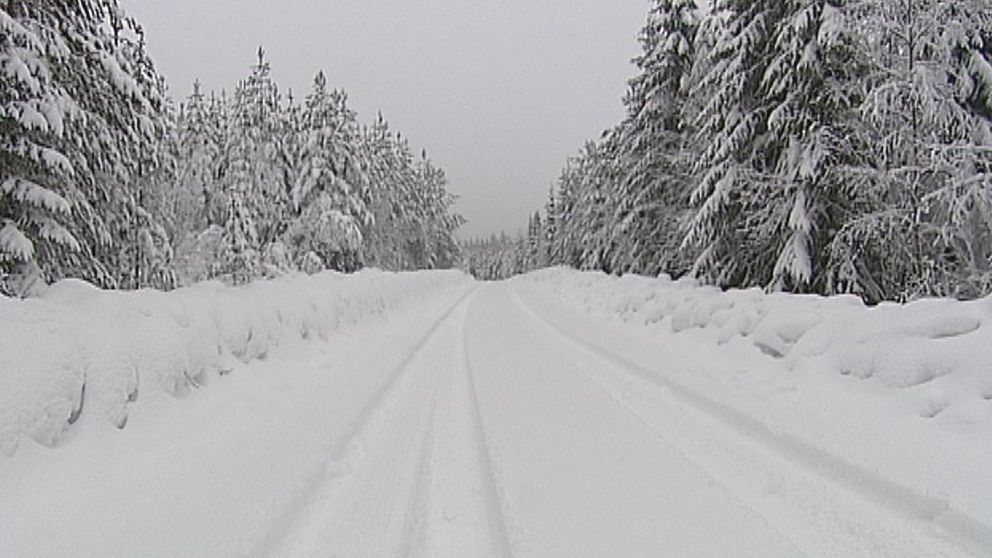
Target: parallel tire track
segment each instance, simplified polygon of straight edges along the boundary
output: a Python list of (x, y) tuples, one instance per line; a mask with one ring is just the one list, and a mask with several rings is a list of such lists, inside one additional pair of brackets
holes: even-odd
[[(344, 478), (353, 474), (362, 463), (365, 445), (363, 441), (373, 438), (380, 425), (386, 422), (395, 409), (397, 400), (403, 395), (404, 387), (412, 382), (410, 375), (416, 360), (430, 345), (440, 330), (474, 293), (476, 289), (471, 289), (457, 299), (412, 347), (384, 381), (375, 391), (330, 450), (326, 466), (317, 471), (307, 482), (303, 498), (272, 532), (267, 548), (276, 548), (275, 552), (263, 551), (263, 556), (294, 556), (292, 535), (300, 532), (309, 519), (319, 514), (320, 504), (326, 505)], [(424, 435), (429, 436), (430, 420), (430, 416)], [(437, 372), (433, 379), (437, 382)]]
[(498, 555), (504, 558), (512, 558), (513, 554), (512, 545), (507, 526), (505, 512), (502, 504), (504, 500), (495, 473), (495, 468), (489, 446), (479, 402), (478, 392), (468, 350), (467, 340), (464, 336), (461, 342), (463, 367), (471, 405), (471, 419), (473, 424), (477, 454), (477, 458), (485, 476), (485, 486), (487, 509), (491, 539), (497, 546)]
[(397, 554), (398, 558), (405, 558), (418, 555), (425, 543), (424, 536), (426, 517), (424, 513), (429, 497), (430, 485), (433, 480), (433, 472), (432, 461), (434, 457), (434, 447), (436, 439), (436, 420), (440, 386), (436, 384), (428, 418), (428, 425), (419, 452), (413, 490), (407, 507), (403, 530), (403, 535)]
[(376, 391), (357, 416), (343, 436), (333, 447), (330, 454), (330, 463), (345, 463), (350, 464), (350, 459), (359, 447), (355, 442), (380, 419), (390, 411), (389, 399), (397, 392), (402, 379), (407, 376), (413, 362), (425, 349), (440, 329), (474, 292), (474, 288), (462, 296), (446, 311), (418, 341), (402, 360), (399, 366), (395, 368), (384, 384)]
[[(790, 434), (775, 432), (762, 422), (669, 379), (601, 346), (579, 339), (545, 319), (528, 305), (511, 289), (512, 300), (528, 318), (536, 329), (545, 331), (569, 346), (603, 364), (609, 369), (663, 390), (675, 400), (715, 421), (726, 429), (753, 441), (809, 472), (845, 488), (850, 492), (872, 501), (894, 514), (915, 522), (930, 524), (944, 532), (946, 540), (977, 556), (992, 556), (992, 527), (962, 512), (952, 509), (946, 501), (919, 493), (909, 488), (883, 478), (860, 466), (842, 459)], [(614, 393), (597, 381), (589, 379), (641, 422), (645, 422), (629, 404), (623, 403), (624, 395)]]
[(441, 556), (512, 557), (512, 552), (501, 502), (501, 497), (484, 428), (472, 371), (469, 364), (465, 331), (463, 327), (450, 341), (453, 351), (450, 362), (438, 383), (428, 436), (424, 441), (415, 483), (407, 509), (403, 539), (397, 554), (402, 557)]

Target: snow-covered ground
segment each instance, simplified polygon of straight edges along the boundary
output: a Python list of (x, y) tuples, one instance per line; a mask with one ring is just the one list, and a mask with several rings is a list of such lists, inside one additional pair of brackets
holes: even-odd
[(294, 277), (233, 289), (208, 284), (171, 293), (105, 294), (78, 283), (60, 284), (42, 300), (0, 303), (0, 556), (200, 557), (392, 556), (989, 556), (992, 547), (992, 302), (928, 301), (867, 309), (854, 299), (767, 295), (757, 291), (722, 292), (686, 283), (553, 269), (501, 283), (477, 284), (457, 273), (325, 275)]
[[(725, 292), (686, 281), (609, 276), (556, 269), (525, 276), (515, 286), (551, 334), (571, 343), (576, 353), (589, 357), (584, 366), (619, 400), (662, 430), (739, 497), (792, 534), (796, 545), (812, 556), (928, 555), (923, 542), (858, 514), (829, 510), (835, 497), (857, 495), (851, 506), (874, 507), (873, 515), (915, 526), (920, 533), (956, 543), (981, 556), (992, 554), (992, 298), (966, 303), (947, 300), (926, 300), (903, 306), (887, 304), (868, 309), (855, 298), (765, 294), (759, 290)], [(732, 435), (740, 446), (715, 444), (718, 430)], [(691, 412), (680, 416), (665, 416), (665, 401)], [(751, 457), (745, 446), (775, 457), (770, 463)], [(899, 538), (904, 546), (895, 552), (890, 544)]]

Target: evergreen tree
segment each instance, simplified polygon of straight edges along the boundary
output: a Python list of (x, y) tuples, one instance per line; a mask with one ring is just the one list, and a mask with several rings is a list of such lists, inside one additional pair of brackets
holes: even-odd
[(229, 206), (220, 248), (220, 267), (215, 271), (239, 283), (249, 281), (263, 275), (262, 255), (284, 230), (286, 193), (280, 170), (277, 165), (276, 140), (280, 123), (279, 91), (270, 76), (270, 68), (261, 47), (258, 51), (258, 63), (252, 67), (252, 74), (237, 88), (233, 101), (232, 116), (227, 137), (226, 153), (229, 167), (224, 178), (224, 190)]
[(33, 282), (53, 280), (70, 275), (85, 278), (107, 287), (119, 284), (117, 257), (129, 206), (134, 208), (133, 183), (141, 164), (139, 155), (148, 151), (161, 133), (163, 99), (155, 71), (145, 54), (139, 26), (122, 15), (116, 1), (75, 0), (71, 3), (42, 0), (30, 3), (13, 2), (0, 13), (0, 81), (0, 290), (24, 294)]
[(453, 233), (463, 221), (452, 209), (455, 199), (448, 191), (444, 172), (425, 157), (416, 160), (406, 140), (388, 130), (384, 120), (363, 131), (343, 92), (330, 90), (322, 72), (302, 107), (291, 98), (284, 104), (261, 49), (249, 77), (238, 86), (233, 97), (206, 95), (196, 83), (186, 102), (175, 111), (167, 98), (165, 85), (146, 54), (141, 28), (125, 16), (114, 0), (75, 0), (69, 3), (44, 0), (37, 2), (11, 2), (0, 14), (0, 228), (0, 293), (29, 294), (49, 281), (72, 275), (110, 288), (170, 287), (215, 276), (239, 283), (296, 269), (356, 270), (367, 262), (393, 269), (451, 267), (461, 255)]
[(714, 93), (698, 118), (707, 144), (698, 168), (703, 174), (691, 197), (696, 209), (688, 228), (685, 244), (699, 249), (694, 270), (723, 285), (759, 285), (808, 291), (823, 278), (824, 249), (845, 203), (844, 182), (836, 173), (840, 166), (851, 163), (857, 152), (847, 140), (852, 109), (861, 101), (853, 84), (863, 71), (836, 0), (806, 0), (741, 2), (731, 0), (716, 3), (714, 18), (721, 28), (711, 55), (710, 69), (698, 90)]
[(654, 274), (664, 271), (677, 274), (685, 270), (677, 260), (679, 223), (688, 209), (685, 185), (690, 179), (691, 165), (685, 151), (690, 132), (685, 115), (695, 59), (695, 47), (698, 24), (696, 3), (691, 0), (655, 0), (640, 36), (643, 53), (634, 60), (639, 72), (630, 82), (625, 103), (628, 115), (620, 127), (618, 163), (620, 167), (618, 204), (613, 218), (612, 233), (615, 249), (610, 267), (618, 272), (638, 272)]
[[(690, 256), (695, 274), (723, 286), (752, 286), (823, 293), (854, 292), (869, 301), (904, 300), (924, 295), (978, 296), (992, 288), (992, 6), (984, 0), (748, 0), (717, 0), (705, 18), (697, 20), (691, 1), (655, 0), (641, 36), (643, 53), (635, 60), (639, 73), (629, 82), (626, 119), (567, 163), (546, 210), (549, 262), (617, 273), (682, 273)], [(679, 250), (672, 241), (683, 230)], [(687, 152), (697, 159), (690, 169)]]
[(873, 71), (861, 110), (865, 122), (871, 126), (871, 162), (857, 173), (858, 199), (866, 210), (844, 225), (833, 247), (834, 259), (844, 263), (833, 278), (835, 290), (855, 291), (872, 300), (903, 299), (930, 294), (973, 296), (987, 283), (990, 220), (989, 157), (989, 53), (988, 44), (992, 7), (983, 1), (909, 0), (897, 3), (866, 0), (853, 4), (851, 18), (860, 23), (863, 48), (871, 57)]
[(300, 169), (290, 185), (290, 202), (295, 221), (291, 227), (292, 243), (298, 253), (297, 260), (321, 261), (328, 267), (341, 270), (354, 270), (361, 264), (362, 230), (370, 225), (372, 216), (366, 205), (369, 178), (359, 140), (360, 132), (355, 113), (347, 107), (345, 93), (338, 91), (329, 91), (325, 77), (322, 71), (315, 78), (313, 88), (306, 101), (300, 133), (301, 142)]
[(215, 166), (221, 151), (216, 131), (211, 128), (218, 125), (212, 121), (211, 111), (215, 110), (202, 92), (200, 82), (193, 83), (193, 91), (180, 109), (177, 119), (178, 152), (176, 156), (178, 164), (176, 182), (173, 188), (170, 211), (174, 218), (174, 235), (180, 235), (205, 229), (211, 221), (207, 209), (214, 194), (216, 177)]
[(416, 269), (453, 267), (458, 261), (460, 248), (453, 234), (464, 220), (451, 210), (456, 200), (446, 189), (447, 181), (442, 170), (431, 163), (424, 151), (419, 159), (415, 159), (408, 143), (401, 135), (391, 133), (387, 124), (380, 114), (376, 123), (364, 132), (370, 165), (371, 187), (369, 191), (369, 206), (373, 214), (373, 223), (365, 237), (366, 252), (370, 263), (388, 269)]

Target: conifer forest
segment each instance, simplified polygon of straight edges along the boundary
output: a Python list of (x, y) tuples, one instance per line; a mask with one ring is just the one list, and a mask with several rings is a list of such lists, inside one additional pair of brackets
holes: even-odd
[[(718, 0), (704, 10), (692, 0), (652, 0), (624, 101), (625, 118), (568, 159), (544, 206), (530, 217), (525, 235), (458, 242), (460, 223), (444, 173), (389, 125), (383, 114), (363, 123), (348, 105), (348, 95), (318, 70), (309, 91), (293, 93), (273, 82), (264, 49), (243, 80), (223, 91), (205, 91), (197, 84), (166, 84), (147, 53), (140, 23), (128, 18), (115, 0), (7, 0), (0, 24), (0, 291), (21, 297), (64, 277), (80, 278), (107, 288), (170, 288), (212, 278), (238, 284), (291, 271), (354, 270), (367, 266), (396, 270), (461, 267), (482, 278), (499, 278), (554, 264), (615, 274), (692, 275), (714, 285), (825, 294), (853, 293), (870, 303), (933, 296), (973, 298), (992, 291), (992, 5), (986, 0)], [(169, 92), (191, 88), (191, 94), (175, 100)]]
[(992, 5), (986, 0), (718, 0), (705, 16), (693, 0), (654, 0), (640, 38), (642, 49), (624, 101), (627, 116), (568, 160), (542, 214), (532, 216), (526, 237), (518, 241), (492, 240), (479, 243), (472, 266), (480, 275), (498, 278), (549, 264), (614, 273), (694, 275), (722, 287), (752, 287), (820, 294), (854, 293), (868, 302), (901, 301), (928, 296), (975, 297), (992, 291)]
[(992, 0), (0, 0), (0, 558), (299, 558), (303, 557), (538, 558), (992, 558)]
[(316, 73), (311, 90), (295, 96), (273, 82), (263, 48), (247, 76), (228, 91), (206, 92), (194, 82), (190, 96), (174, 101), (146, 51), (140, 24), (126, 16), (115, 0), (10, 0), (0, 15), (0, 292), (22, 296), (61, 278), (80, 278), (106, 288), (170, 288), (212, 278), (238, 284), (291, 271), (355, 270), (365, 265), (398, 270), (452, 267), (460, 254), (454, 234), (462, 219), (452, 211), (453, 196), (447, 192), (445, 174), (422, 153), (414, 154), (406, 140), (381, 116), (363, 125), (348, 105), (346, 92), (332, 88), (323, 72)]

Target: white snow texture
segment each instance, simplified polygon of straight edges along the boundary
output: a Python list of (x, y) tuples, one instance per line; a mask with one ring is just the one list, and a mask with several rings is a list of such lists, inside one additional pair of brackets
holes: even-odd
[(460, 272), (383, 273), (299, 275), (233, 288), (210, 282), (172, 292), (105, 293), (77, 280), (55, 284), (38, 300), (0, 302), (0, 556), (201, 557), (468, 556), (904, 557), (992, 556), (992, 298), (969, 302), (933, 300), (868, 308), (855, 298), (803, 296), (703, 287), (693, 281), (584, 273), (558, 267), (495, 283), (476, 283)]
[(458, 272), (408, 275), (366, 271), (350, 277), (330, 271), (313, 276), (294, 275), (232, 289), (214, 281), (167, 293), (150, 290), (134, 292), (101, 291), (83, 281), (65, 280), (50, 287), (42, 298), (19, 301), (0, 297), (0, 343), (0, 454), (11, 456), (26, 437), (46, 446), (54, 446), (84, 412), (123, 429), (130, 409), (139, 398), (164, 392), (177, 397), (209, 381), (211, 375), (225, 374), (242, 365), (265, 357), (274, 348), (290, 340), (323, 339), (342, 325), (384, 314), (404, 301), (442, 287), (468, 280)]

